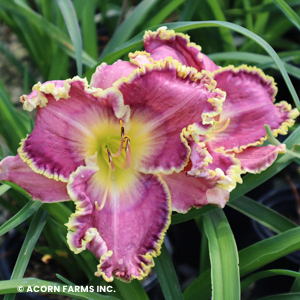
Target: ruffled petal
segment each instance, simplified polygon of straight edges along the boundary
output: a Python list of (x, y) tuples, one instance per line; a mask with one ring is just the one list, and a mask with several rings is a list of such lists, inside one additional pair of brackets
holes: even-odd
[(70, 181), (68, 185), (68, 191), (76, 205), (76, 211), (70, 218), (68, 225), (68, 242), (71, 249), (77, 253), (87, 249), (93, 252), (100, 261), (95, 276), (102, 276), (107, 281), (112, 281), (114, 276), (126, 282), (136, 278), (140, 279), (147, 275), (153, 265), (153, 257), (160, 255), (160, 248), (165, 232), (169, 225), (171, 212), (169, 191), (165, 183), (157, 176), (138, 173), (133, 173), (133, 179), (125, 188), (118, 188), (111, 182), (113, 188), (109, 189), (106, 202), (102, 210), (97, 210), (94, 202), (101, 203), (105, 192), (101, 180), (97, 165), (92, 163), (87, 163), (87, 166), (82, 166), (70, 176)]
[(92, 76), (90, 86), (93, 87), (97, 88), (106, 89), (112, 86), (114, 82), (123, 77), (128, 77), (136, 67), (135, 65), (129, 62), (119, 60), (112, 65), (107, 65), (106, 63), (102, 63), (102, 64), (98, 66), (95, 72)]
[(185, 213), (192, 207), (199, 208), (207, 204), (215, 205), (222, 208), (224, 207), (229, 198), (229, 192), (233, 190), (236, 186), (236, 183), (242, 183), (240, 161), (233, 156), (233, 155), (215, 152), (209, 143), (205, 144), (204, 142), (197, 143), (189, 138), (189, 144), (191, 148), (190, 162), (183, 171), (177, 174), (175, 173), (168, 175), (162, 175), (162, 177), (167, 184), (170, 190), (172, 201), (172, 209), (180, 213)]
[(183, 171), (179, 173), (175, 173), (167, 175), (162, 175), (163, 180), (166, 182), (170, 190), (172, 201), (172, 209), (177, 212), (182, 213), (186, 213), (191, 207), (200, 208), (205, 205), (210, 204), (218, 206), (222, 208), (224, 207), (229, 198), (229, 192), (220, 187), (216, 186), (216, 181), (208, 180), (204, 178), (198, 177), (194, 177), (188, 176), (187, 171)]
[(49, 202), (47, 203), (71, 200), (67, 192), (67, 184), (63, 182), (59, 182), (48, 178), (40, 174), (35, 173), (29, 166), (20, 159), (19, 155), (16, 156), (10, 156), (1, 161), (0, 166), (0, 181), (10, 181), (16, 184), (26, 190), (31, 197), (35, 200), (39, 199), (43, 202)]
[(240, 161), (230, 154), (215, 151), (213, 147), (210, 142), (205, 142), (195, 143), (194, 141), (190, 142), (192, 152), (190, 158), (192, 164), (191, 168), (187, 173), (188, 175), (196, 177), (201, 177), (211, 181), (215, 181), (216, 185), (230, 192), (236, 187), (236, 183), (242, 183), (241, 174), (241, 165)]
[(271, 165), (272, 165), (275, 160), (279, 154), (285, 153), (286, 147), (284, 144), (277, 146), (269, 145), (261, 147), (249, 147), (241, 152), (235, 154), (235, 157), (240, 160), (243, 172), (259, 173), (266, 169)]
[(278, 134), (286, 134), (289, 126), (293, 126), (294, 120), (299, 114), (297, 110), (292, 110), (290, 105), (285, 102), (281, 102), (277, 104), (273, 104), (277, 90), (273, 78), (264, 75), (262, 71), (254, 67), (243, 66), (236, 68), (230, 66), (214, 72), (214, 78), (217, 82), (217, 87), (226, 92), (226, 100), (223, 105), (223, 110), (220, 116), (218, 125), (214, 129), (211, 135), (211, 143), (215, 149), (233, 150), (238, 153), (248, 146), (262, 144), (266, 139), (265, 124), (269, 125), (275, 136)]
[(207, 133), (215, 122), (215, 117), (220, 113), (225, 94), (221, 91), (215, 88), (215, 83), (207, 73), (199, 73), (193, 68), (189, 68), (181, 65), (175, 60), (167, 59), (164, 61), (155, 62), (151, 65), (147, 64), (140, 69), (136, 69), (128, 79), (117, 81), (114, 85), (123, 95), (125, 104), (131, 107), (132, 122), (142, 124), (133, 134), (130, 129), (129, 134), (131, 139), (132, 151), (136, 145), (146, 144), (147, 139), (154, 141), (147, 143), (152, 146), (145, 149), (144, 155), (139, 161), (135, 168), (145, 173), (168, 173), (177, 172), (183, 169), (187, 162), (190, 151), (184, 136), (191, 135), (197, 137), (197, 135)]
[(154, 60), (158, 60), (163, 59), (170, 57), (177, 60), (184, 65), (196, 68), (199, 71), (205, 70), (209, 71), (213, 71), (219, 68), (216, 64), (205, 55), (201, 51), (201, 47), (195, 44), (190, 42), (190, 37), (187, 35), (181, 33), (177, 33), (173, 30), (167, 30), (167, 27), (164, 26), (157, 29), (157, 31), (146, 31), (144, 37), (144, 46), (147, 52), (149, 52)]
[(83, 165), (85, 157), (94, 154), (96, 150), (96, 146), (90, 147), (91, 143), (95, 144), (99, 134), (100, 128), (103, 127), (108, 131), (114, 121), (119, 132), (119, 117), (128, 120), (130, 113), (130, 109), (126, 106), (124, 106), (121, 93), (113, 88), (103, 91), (100, 89), (89, 89), (85, 80), (76, 77), (72, 80), (48, 82), (34, 86), (33, 91), (29, 96), (23, 96), (24, 108), (33, 107), (33, 103), (38, 106), (36, 122), (33, 132), (23, 141), (18, 151), (20, 156), (35, 172), (43, 174), (50, 178), (67, 182), (70, 174), (76, 170), (78, 166)]

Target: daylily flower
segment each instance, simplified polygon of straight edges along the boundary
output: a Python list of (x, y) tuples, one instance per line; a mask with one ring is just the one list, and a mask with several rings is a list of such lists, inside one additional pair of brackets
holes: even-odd
[(275, 134), (285, 134), (298, 113), (284, 102), (273, 105), (276, 90), (273, 80), (257, 69), (243, 66), (239, 68), (230, 67), (220, 68), (201, 52), (200, 47), (190, 42), (187, 36), (162, 27), (155, 32), (145, 32), (144, 43), (146, 51), (130, 54), (130, 61), (118, 61), (110, 67), (104, 63), (97, 68), (89, 87), (86, 81), (77, 77), (64, 81), (53, 81), (35, 85), (30, 95), (21, 97), (25, 109), (30, 111), (37, 108), (37, 118), (34, 130), (22, 143), (17, 156), (4, 159), (0, 165), (0, 180), (16, 182), (36, 199), (49, 202), (73, 200), (77, 206), (68, 223), (68, 242), (75, 254), (87, 249), (93, 252), (100, 259), (96, 274), (111, 282), (114, 276), (126, 281), (146, 276), (153, 265), (153, 258), (159, 254), (165, 232), (169, 225), (171, 209), (184, 213), (192, 207), (201, 207), (209, 203), (223, 207), (244, 172), (259, 172), (268, 167), (285, 150), (285, 146), (262, 146), (266, 136), (264, 124), (268, 124)]
[[(68, 223), (68, 242), (72, 250), (77, 253), (87, 249), (93, 252), (100, 261), (95, 275), (101, 276), (108, 281), (112, 281), (114, 276), (126, 281), (136, 278), (140, 279), (147, 275), (153, 264), (153, 258), (159, 254), (162, 241), (170, 222), (171, 206), (171, 197), (169, 188), (161, 176), (181, 172), (189, 162), (191, 150), (189, 138), (185, 138), (186, 134), (202, 136), (211, 131), (216, 117), (220, 112), (225, 93), (216, 88), (216, 83), (207, 72), (199, 73), (196, 69), (183, 66), (177, 60), (167, 59), (162, 61), (146, 64), (140, 68), (133, 67), (129, 77), (117, 80), (112, 87), (105, 89), (89, 87), (86, 81), (77, 77), (63, 81), (53, 81), (35, 84), (30, 95), (21, 97), (24, 108), (29, 111), (37, 109), (36, 123), (32, 133), (22, 141), (17, 156), (5, 158), (0, 165), (0, 180), (16, 182), (36, 199), (46, 202), (73, 200), (76, 205), (76, 212), (72, 214)], [(204, 194), (208, 189), (215, 193), (215, 181), (203, 181)]]
[[(277, 91), (273, 78), (266, 76), (259, 68), (246, 66), (221, 68), (201, 52), (201, 47), (191, 42), (189, 36), (169, 30), (165, 27), (161, 27), (156, 32), (147, 31), (144, 36), (144, 45), (146, 52), (137, 52), (130, 55), (130, 62), (119, 61), (109, 67), (104, 63), (99, 66), (92, 79), (92, 86), (101, 88), (112, 86), (119, 77), (125, 76), (138, 66), (173, 57), (183, 65), (195, 68), (200, 72), (209, 71), (216, 81), (218, 88), (226, 92), (226, 100), (223, 105), (221, 114), (216, 116), (212, 129), (203, 136), (186, 131), (184, 135), (188, 142), (191, 149), (190, 161), (183, 171), (161, 176), (170, 188), (173, 210), (184, 213), (192, 207), (200, 207), (209, 203), (224, 207), (229, 197), (229, 193), (236, 187), (236, 183), (242, 183), (241, 174), (248, 172), (253, 173), (258, 173), (264, 170), (272, 164), (280, 153), (285, 153), (285, 144), (277, 146), (263, 144), (267, 139), (264, 124), (269, 125), (275, 137), (279, 134), (287, 134), (288, 128), (294, 124), (294, 120), (299, 114), (298, 109), (292, 109), (290, 104), (284, 101), (274, 104)], [(110, 80), (105, 80), (107, 76)]]

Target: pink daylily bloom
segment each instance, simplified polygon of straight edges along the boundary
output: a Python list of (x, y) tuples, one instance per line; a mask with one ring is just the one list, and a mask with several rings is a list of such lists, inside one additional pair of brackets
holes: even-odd
[[(275, 136), (288, 133), (288, 128), (294, 124), (294, 120), (299, 114), (298, 110), (294, 109), (286, 102), (274, 103), (277, 90), (273, 78), (267, 76), (260, 70), (254, 67), (243, 66), (236, 68), (232, 66), (221, 68), (201, 52), (201, 47), (191, 42), (189, 36), (169, 30), (165, 27), (161, 27), (155, 32), (147, 31), (144, 36), (144, 45), (146, 52), (138, 52), (129, 55), (130, 62), (118, 61), (114, 64), (109, 66), (104, 63), (98, 67), (91, 81), (92, 86), (101, 88), (113, 86), (120, 76), (126, 76), (132, 69), (171, 57), (186, 66), (194, 68), (201, 72), (210, 72), (216, 82), (217, 87), (226, 92), (226, 100), (223, 104), (222, 112), (214, 117), (215, 121), (209, 131), (202, 136), (186, 131), (184, 135), (191, 147), (190, 163), (180, 173), (162, 174), (162, 177), (169, 187), (171, 194), (173, 210), (183, 213), (188, 211), (192, 207), (200, 207), (210, 203), (223, 208), (229, 198), (229, 193), (236, 187), (236, 183), (242, 183), (241, 174), (247, 172), (258, 173), (264, 170), (272, 164), (280, 153), (285, 153), (285, 145), (275, 146), (271, 145), (262, 146), (263, 142), (267, 139), (264, 124), (269, 125)], [(103, 82), (106, 77), (110, 77), (110, 82)], [(194, 192), (189, 193), (187, 189)]]
[(97, 256), (99, 263), (95, 275), (110, 281), (117, 277), (125, 281), (146, 276), (153, 265), (153, 257), (159, 255), (162, 241), (170, 222), (171, 209), (185, 214), (191, 207), (199, 208), (207, 204), (224, 207), (237, 183), (242, 183), (241, 174), (246, 172), (259, 173), (272, 164), (279, 153), (284, 153), (285, 146), (262, 145), (266, 139), (265, 124), (269, 125), (274, 135), (285, 134), (299, 113), (284, 101), (274, 105), (276, 89), (273, 79), (263, 74), (261, 70), (245, 66), (221, 68), (202, 53), (200, 47), (190, 42), (189, 36), (161, 27), (156, 32), (146, 31), (144, 38), (145, 52), (138, 52), (129, 55), (130, 61), (118, 61), (112, 65), (101, 64), (92, 77), (90, 85), (84, 80), (77, 77), (63, 81), (53, 81), (35, 85), (30, 95), (21, 97), (25, 110), (37, 109), (36, 124), (32, 133), (22, 141), (17, 156), (5, 158), (0, 164), (0, 180), (14, 182), (26, 190), (33, 198), (45, 202), (66, 201), (71, 199), (76, 205), (76, 211), (72, 214), (68, 223), (68, 243), (75, 254), (87, 249)]
[[(208, 72), (199, 73), (196, 69), (183, 66), (177, 60), (167, 59), (162, 61), (146, 64), (141, 68), (120, 61), (116, 64), (119, 69), (118, 77), (127, 76), (118, 80), (111, 86), (111, 80), (106, 72), (107, 81), (94, 75), (94, 81), (101, 82), (102, 88), (88, 86), (86, 81), (77, 77), (63, 81), (53, 81), (35, 84), (30, 95), (20, 97), (25, 110), (37, 109), (36, 123), (32, 133), (22, 141), (17, 157), (7, 157), (0, 164), (0, 181), (8, 180), (16, 183), (29, 192), (34, 198), (46, 202), (73, 200), (76, 205), (76, 211), (72, 214), (68, 223), (68, 242), (72, 250), (77, 253), (87, 249), (93, 252), (100, 261), (95, 274), (111, 282), (115, 276), (125, 281), (146, 276), (153, 265), (153, 257), (159, 255), (162, 241), (170, 222), (171, 206), (171, 194), (163, 176), (182, 172), (188, 163), (195, 146), (189, 136), (201, 136), (211, 131), (224, 99), (224, 92), (216, 88), (216, 83)], [(203, 180), (202, 194), (211, 194), (212, 199), (216, 199), (218, 193), (222, 194), (223, 190), (216, 190), (215, 186), (222, 176), (212, 176), (212, 183)]]
[[(169, 55), (177, 59), (182, 64), (195, 67), (199, 71), (206, 70), (211, 72), (217, 83), (217, 87), (226, 92), (226, 100), (223, 104), (222, 111), (217, 117), (211, 132), (200, 138), (196, 137), (195, 141), (200, 149), (206, 150), (212, 158), (208, 165), (204, 167), (194, 162), (191, 155), (192, 166), (191, 170), (185, 170), (187, 176), (202, 176), (206, 177), (207, 171), (214, 165), (213, 169), (221, 168), (224, 174), (228, 174), (227, 179), (232, 180), (231, 184), (217, 185), (230, 192), (235, 186), (235, 182), (242, 182), (240, 174), (245, 172), (258, 173), (264, 170), (272, 164), (280, 153), (285, 153), (285, 145), (273, 146), (274, 145), (262, 146), (267, 139), (264, 124), (269, 125), (275, 137), (279, 134), (287, 134), (288, 128), (294, 124), (294, 120), (299, 114), (298, 109), (292, 109), (290, 104), (284, 101), (274, 104), (277, 91), (273, 78), (265, 75), (261, 70), (254, 67), (243, 66), (236, 68), (232, 66), (221, 68), (201, 52), (201, 48), (190, 41), (189, 36), (169, 30), (165, 27), (161, 27), (155, 32), (147, 31), (144, 37), (145, 48), (150, 54), (149, 59), (163, 59)], [(180, 212), (185, 212), (192, 206), (198, 207), (198, 201), (188, 197), (174, 197), (178, 192), (173, 190), (169, 183), (172, 200), (172, 208)], [(182, 181), (182, 174), (174, 174), (172, 181), (175, 189), (178, 183)], [(194, 180), (190, 184), (190, 188), (202, 187), (200, 183)], [(218, 202), (220, 207), (225, 203), (225, 195), (222, 202), (220, 196)], [(202, 157), (204, 152), (198, 150), (195, 156)], [(198, 168), (198, 174), (196, 175), (192, 168)], [(227, 168), (224, 162), (224, 156), (227, 160)], [(232, 163), (228, 162), (231, 158)]]

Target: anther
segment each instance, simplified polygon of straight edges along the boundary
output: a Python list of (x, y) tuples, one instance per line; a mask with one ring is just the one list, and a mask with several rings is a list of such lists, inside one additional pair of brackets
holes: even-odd
[(110, 169), (112, 171), (116, 170), (115, 169), (112, 158), (112, 154), (110, 150), (108, 149), (107, 148), (108, 159), (110, 166), (109, 170)]
[(128, 136), (126, 139), (125, 145), (125, 149), (126, 157), (125, 164), (124, 168), (127, 169), (130, 167), (131, 163), (131, 154), (130, 143), (130, 139)]
[(126, 152), (127, 152), (130, 142), (130, 138), (127, 136), (124, 137), (125, 144), (124, 148)]

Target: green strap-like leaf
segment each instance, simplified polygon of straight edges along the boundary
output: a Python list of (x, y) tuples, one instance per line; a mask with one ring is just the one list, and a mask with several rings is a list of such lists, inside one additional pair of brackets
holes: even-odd
[(2, 184), (0, 187), (0, 197), (2, 195), (10, 189), (10, 186), (6, 185), (7, 184)]
[(279, 0), (273, 0), (274, 2), (287, 18), (300, 30), (300, 18), (298, 14), (285, 2), (287, 1)]
[(293, 228), (297, 227), (297, 225), (287, 218), (283, 216), (275, 211), (247, 197), (243, 196), (233, 201), (229, 202), (228, 205), (233, 208), (244, 214), (252, 219), (257, 221), (272, 230), (278, 233), (286, 231)]
[[(25, 18), (27, 22), (28, 22), (41, 29), (46, 34), (50, 37), (54, 39), (59, 47), (69, 55), (72, 57), (76, 58), (74, 48), (69, 38), (65, 33), (52, 23), (47, 20), (30, 8), (30, 7), (19, 1), (17, 2), (9, 0), (0, 0), (0, 6), (3, 10), (12, 14), (19, 15)], [(82, 57), (83, 61), (87, 66), (92, 67), (98, 62), (90, 57), (87, 53), (83, 52)]]
[(295, 251), (300, 249), (300, 227), (296, 227), (298, 228), (291, 229), (277, 235), (254, 244), (244, 249), (239, 252), (240, 262), (240, 273), (242, 277), (273, 261), (277, 259), (287, 255)]
[(72, 2), (69, 0), (57, 0), (58, 6), (59, 4), (60, 9), (65, 21), (70, 36), (73, 44), (74, 46), (76, 61), (77, 68), (77, 72), (79, 76), (82, 76), (82, 41), (81, 34), (76, 14)]
[(35, 201), (31, 200), (16, 214), (10, 219), (6, 222), (0, 227), (0, 236), (1, 236), (19, 225), (27, 219), (34, 213), (43, 205), (40, 201)]
[(300, 298), (300, 293), (289, 293), (287, 294), (283, 294), (273, 295), (257, 299), (260, 300), (299, 300)]
[(300, 279), (300, 273), (295, 271), (286, 270), (278, 269), (274, 269), (272, 270), (268, 270), (255, 273), (249, 276), (241, 282), (241, 290), (244, 291), (252, 284), (257, 281), (264, 278), (268, 278), (269, 277), (282, 275), (287, 276), (295, 277), (299, 279)]
[(164, 244), (162, 245), (161, 254), (155, 258), (155, 264), (154, 269), (156, 273), (161, 287), (166, 300), (179, 300), (183, 299), (182, 294), (178, 280), (172, 261), (166, 248)]
[(147, 15), (149, 11), (154, 5), (158, 0), (142, 0), (136, 7), (131, 14), (118, 28), (101, 54), (99, 60), (103, 58), (108, 54), (113, 51), (119, 46), (126, 42), (130, 37), (137, 26)]
[(203, 216), (204, 222), (204, 227), (206, 235), (208, 239), (210, 256), (211, 266), (212, 290), (212, 299), (217, 300), (236, 300), (240, 299), (240, 283), (238, 261), (238, 255), (237, 248), (234, 237), (229, 224), (223, 210), (217, 209)]
[[(21, 249), (18, 256), (11, 278), (12, 279), (18, 279), (23, 277), (33, 250), (37, 240), (38, 239), (45, 224), (47, 219), (48, 213), (44, 211), (40, 208), (35, 214), (27, 233)], [(13, 294), (4, 296), (4, 300), (13, 300), (15, 295)]]
[[(245, 276), (254, 271), (277, 259), (285, 256), (299, 249), (300, 249), (300, 227), (289, 230), (276, 236), (269, 238), (254, 244), (240, 251), (239, 250), (239, 255), (240, 277)], [(186, 290), (183, 295), (185, 300), (196, 300), (201, 294), (201, 300), (210, 299), (211, 290), (210, 269), (199, 276)]]
[(123, 300), (147, 300), (149, 299), (147, 294), (141, 284), (136, 278), (135, 280), (131, 281), (130, 284), (117, 280), (114, 280), (114, 284), (116, 287)]

